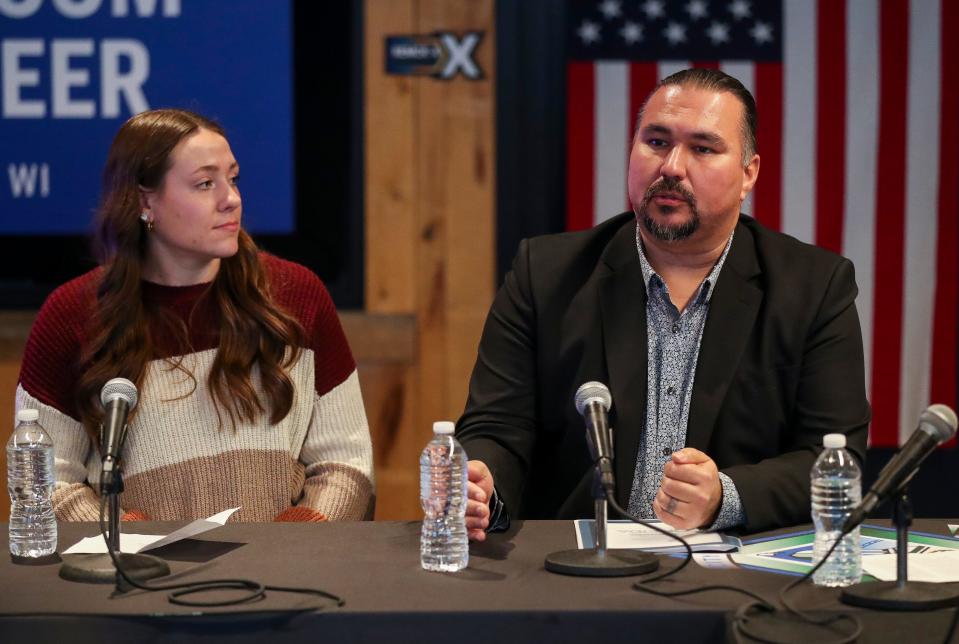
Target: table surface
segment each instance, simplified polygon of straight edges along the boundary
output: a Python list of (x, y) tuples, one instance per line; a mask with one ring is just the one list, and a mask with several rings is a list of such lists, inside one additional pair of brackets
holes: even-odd
[[(748, 599), (734, 592), (717, 590), (670, 600), (633, 590), (634, 578), (582, 578), (551, 574), (542, 567), (546, 553), (576, 547), (571, 521), (516, 521), (510, 532), (489, 536), (487, 543), (471, 545), (469, 568), (459, 573), (428, 573), (419, 567), (419, 522), (392, 522), (229, 524), (165, 551), (177, 582), (240, 577), (271, 585), (319, 588), (339, 595), (347, 602), (342, 608), (324, 612), (306, 610), (318, 604), (311, 597), (275, 592), (253, 605), (198, 610), (168, 603), (166, 593), (135, 591), (112, 598), (113, 586), (73, 583), (58, 578), (59, 565), (17, 566), (4, 556), (0, 562), (0, 641), (53, 641), (69, 635), (71, 641), (148, 641), (161, 634), (164, 641), (216, 640), (251, 641), (316, 641), (319, 632), (336, 641), (438, 642), (455, 636), (459, 642), (523, 641), (547, 637), (550, 642), (637, 641), (637, 634), (676, 641), (722, 641), (731, 638), (730, 617)], [(816, 588), (807, 583), (793, 593), (796, 603), (805, 609), (857, 614), (866, 628), (862, 641), (942, 641), (954, 612), (946, 609), (929, 613), (883, 613), (852, 608), (838, 603), (839, 590)], [(762, 571), (705, 569), (692, 562), (663, 587), (679, 590), (719, 584), (745, 588), (776, 604), (779, 590), (796, 578)], [(98, 531), (93, 523), (60, 523), (60, 550)], [(123, 523), (125, 531), (164, 535), (183, 523)], [(948, 535), (946, 520), (916, 521), (916, 529)], [(679, 564), (678, 558), (661, 557), (661, 570)]]

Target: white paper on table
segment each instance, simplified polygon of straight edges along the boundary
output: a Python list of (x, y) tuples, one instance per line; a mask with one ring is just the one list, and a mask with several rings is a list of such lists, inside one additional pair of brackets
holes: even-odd
[[(233, 513), (237, 511), (239, 507), (223, 511), (208, 518), (194, 521), (168, 535), (148, 535), (120, 533), (120, 552), (127, 553), (136, 553), (157, 548), (210, 530), (223, 525)], [(98, 554), (107, 552), (106, 544), (102, 535), (84, 538), (60, 554)]]
[(735, 569), (739, 567), (732, 559), (729, 554), (721, 552), (694, 552), (692, 556), (694, 561), (702, 567), (712, 569)]
[[(638, 523), (626, 520), (609, 520), (607, 524), (607, 547), (611, 549), (636, 549), (664, 553), (685, 552), (683, 546), (674, 539), (651, 528), (646, 524), (654, 524), (686, 540), (694, 551), (728, 552), (738, 550), (741, 546), (741, 542), (738, 538), (716, 532), (707, 532), (699, 530), (681, 530), (675, 529), (658, 520), (651, 520)], [(574, 521), (578, 549), (588, 549), (594, 547), (594, 519), (579, 519)]]
[[(914, 553), (909, 553), (907, 561), (907, 577), (910, 581), (933, 582), (959, 582), (959, 550), (945, 550), (941, 551)], [(863, 556), (862, 561), (863, 571), (882, 581), (895, 581), (897, 577), (897, 554), (882, 554)]]

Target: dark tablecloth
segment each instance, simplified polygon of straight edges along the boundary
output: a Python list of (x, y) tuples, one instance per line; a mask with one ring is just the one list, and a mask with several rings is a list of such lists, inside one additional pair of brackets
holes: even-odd
[[(166, 593), (135, 591), (113, 599), (113, 586), (74, 583), (58, 578), (58, 564), (42, 566), (13, 565), (5, 556), (0, 564), (0, 642), (196, 641), (263, 642), (536, 642), (700, 642), (729, 640), (731, 614), (747, 599), (729, 591), (713, 591), (676, 599), (660, 598), (632, 590), (633, 578), (580, 578), (551, 574), (542, 568), (545, 554), (576, 546), (571, 522), (517, 521), (508, 533), (490, 536), (486, 543), (471, 546), (469, 569), (457, 574), (425, 572), (419, 567), (419, 522), (373, 522), (301, 524), (228, 524), (166, 552), (169, 557), (207, 558), (207, 562), (169, 561), (178, 581), (191, 581), (238, 576), (273, 585), (318, 587), (343, 597), (347, 605), (331, 611), (284, 612), (318, 605), (314, 598), (275, 592), (253, 605), (197, 610), (168, 603)], [(838, 591), (806, 585), (794, 592), (796, 603), (811, 610), (855, 612), (866, 626), (863, 642), (941, 642), (952, 616), (951, 609), (924, 613), (884, 613), (851, 608), (838, 603)], [(672, 590), (720, 583), (750, 590), (775, 603), (778, 590), (795, 578), (761, 571), (704, 569), (692, 562), (667, 585)], [(60, 524), (60, 549), (97, 532), (94, 524)], [(124, 523), (123, 531), (162, 535), (183, 524)], [(946, 520), (917, 521), (916, 528), (947, 535)], [(676, 558), (662, 557), (663, 569), (679, 564)], [(802, 631), (783, 626), (787, 635), (792, 631), (802, 641)], [(1, 540), (6, 548), (6, 526)]]

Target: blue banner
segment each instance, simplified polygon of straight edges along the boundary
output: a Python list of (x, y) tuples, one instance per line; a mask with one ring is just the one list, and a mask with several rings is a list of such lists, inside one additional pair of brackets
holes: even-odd
[(149, 108), (174, 107), (191, 109), (222, 123), (241, 169), (245, 228), (255, 233), (286, 234), (294, 231), (293, 181), (292, 40), (291, 7), (289, 1), (231, 0), (0, 0), (0, 235), (85, 234), (88, 230), (99, 196), (100, 176), (110, 144), (119, 126), (132, 115)]

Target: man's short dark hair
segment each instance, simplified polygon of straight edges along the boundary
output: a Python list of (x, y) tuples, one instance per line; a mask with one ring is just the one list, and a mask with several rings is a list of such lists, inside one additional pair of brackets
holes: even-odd
[(743, 165), (747, 164), (757, 149), (756, 133), (757, 125), (757, 113), (755, 100), (752, 95), (739, 80), (721, 71), (707, 68), (693, 68), (677, 72), (661, 80), (645, 99), (637, 116), (637, 132), (648, 102), (654, 93), (664, 86), (672, 86), (689, 87), (719, 92), (729, 92), (737, 98), (743, 107), (743, 115), (740, 130), (743, 147)]

